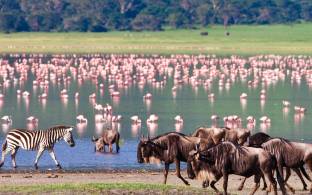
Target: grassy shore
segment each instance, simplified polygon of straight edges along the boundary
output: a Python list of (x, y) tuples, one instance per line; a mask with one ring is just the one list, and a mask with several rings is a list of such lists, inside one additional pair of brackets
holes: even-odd
[(91, 183), (89, 184), (56, 184), (34, 185), (19, 186), (17, 185), (1, 186), (0, 191), (1, 194), (7, 193), (28, 194), (56, 194), (60, 193), (71, 194), (132, 194), (136, 193), (145, 194), (153, 194), (157, 193), (166, 194), (170, 193), (189, 194), (212, 194), (211, 191), (204, 190), (200, 188), (186, 187), (168, 185), (156, 184), (129, 183)]
[[(256, 26), (240, 25), (232, 26), (228, 28), (230, 35), (225, 35), (226, 31), (223, 26), (212, 26), (204, 29), (190, 30), (172, 30), (168, 29), (160, 32), (124, 32), (90, 33), (80, 33), (76, 32), (64, 33), (40, 33), (42, 32), (22, 33), (0, 34), (0, 53), (19, 53), (21, 52), (32, 53), (128, 53), (161, 54), (174, 54), (178, 53), (189, 54), (207, 54), (230, 55), (234, 54), (243, 55), (268, 54), (279, 54), (286, 55), (291, 54), (302, 55), (312, 55), (312, 23), (303, 23), (305, 24), (281, 25), (270, 25)], [(201, 31), (209, 31), (209, 36), (200, 36)]]

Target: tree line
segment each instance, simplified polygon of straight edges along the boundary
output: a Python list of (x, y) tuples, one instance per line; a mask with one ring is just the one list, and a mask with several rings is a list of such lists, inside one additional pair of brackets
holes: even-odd
[(0, 31), (7, 32), (32, 31), (61, 31), (104, 32), (110, 30), (132, 30), (136, 31), (147, 30), (161, 30), (166, 27), (179, 28), (191, 28), (213, 24), (221, 24), (226, 26), (233, 24), (259, 24), (288, 23), (304, 21), (312, 21), (312, 0), (0, 0)]

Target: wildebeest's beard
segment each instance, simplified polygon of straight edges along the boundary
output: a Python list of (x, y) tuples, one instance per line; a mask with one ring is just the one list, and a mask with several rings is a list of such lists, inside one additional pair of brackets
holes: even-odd
[(194, 150), (192, 150), (189, 154), (187, 161), (187, 172), (188, 176), (190, 179), (194, 179), (196, 176), (195, 171), (194, 173), (194, 169), (195, 169), (197, 168), (193, 166), (193, 164), (195, 160), (195, 156), (198, 155), (198, 152)]

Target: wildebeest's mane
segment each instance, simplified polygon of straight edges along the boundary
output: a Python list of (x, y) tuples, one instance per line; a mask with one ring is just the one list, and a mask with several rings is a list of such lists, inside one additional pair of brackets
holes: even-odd
[[(297, 155), (295, 154), (289, 154), (289, 152), (287, 148), (291, 149), (292, 145), (290, 141), (286, 139), (274, 138), (272, 138), (272, 139), (262, 144), (261, 147), (268, 151), (272, 154), (277, 158), (281, 158), (281, 156), (284, 156), (286, 159), (283, 160), (287, 160), (289, 155)], [(290, 158), (291, 160), (291, 157)]]
[[(231, 156), (235, 157), (235, 158), (232, 159), (238, 159), (242, 157), (245, 158), (246, 154), (247, 151), (245, 147), (241, 147), (238, 145), (233, 144), (232, 142), (227, 142), (227, 141), (219, 144), (214, 147), (211, 148), (200, 153), (200, 159), (213, 162), (213, 166), (215, 166), (217, 170), (222, 170), (222, 167), (224, 167), (226, 162), (225, 162), (228, 157)], [(237, 164), (235, 166), (244, 168), (244, 164), (242, 160), (237, 160)], [(240, 156), (236, 156), (233, 155), (238, 155)]]

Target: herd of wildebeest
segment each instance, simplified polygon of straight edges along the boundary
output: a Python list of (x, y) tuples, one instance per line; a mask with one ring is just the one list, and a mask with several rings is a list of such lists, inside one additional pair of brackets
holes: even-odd
[[(137, 159), (139, 163), (163, 163), (165, 167), (164, 172), (164, 184), (166, 184), (170, 164), (175, 163), (176, 169), (176, 174), (187, 186), (190, 183), (180, 174), (180, 162), (187, 162), (187, 173), (189, 178), (201, 180), (204, 188), (210, 186), (217, 193), (221, 192), (214, 186), (223, 176), (223, 186), (224, 194), (227, 194), (228, 179), (229, 175), (233, 174), (245, 177), (237, 190), (242, 190), (247, 177), (254, 176), (255, 185), (252, 189), (251, 194), (254, 194), (260, 186), (261, 177), (264, 184), (263, 190), (272, 191), (277, 195), (277, 182), (283, 194), (287, 194), (286, 187), (294, 194), (295, 190), (288, 182), (292, 170), (298, 175), (303, 185), (303, 190), (307, 190), (307, 185), (303, 177), (311, 182), (311, 180), (304, 167), (305, 163), (312, 171), (312, 144), (295, 142), (283, 138), (273, 137), (261, 132), (251, 135), (249, 130), (241, 128), (232, 129), (225, 127), (213, 127), (209, 128), (201, 127), (195, 130), (191, 135), (187, 135), (176, 132), (169, 132), (153, 138), (145, 137), (141, 137), (137, 150)], [(119, 144), (118, 146), (119, 134), (115, 131), (115, 136), (111, 136), (111, 142), (107, 141), (108, 132), (102, 137), (94, 140), (96, 144), (96, 150), (103, 150), (105, 145), (110, 145), (110, 151), (112, 151), (111, 144), (117, 141), (116, 148), (119, 152)], [(284, 177), (283, 169), (286, 168), (286, 176)], [(312, 182), (310, 192), (312, 193)], [(275, 172), (277, 180), (274, 177)], [(268, 188), (267, 181), (270, 184)]]

